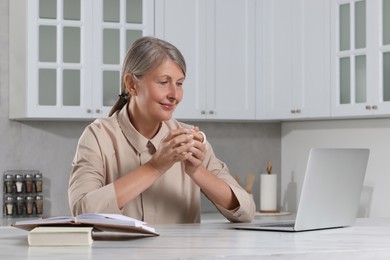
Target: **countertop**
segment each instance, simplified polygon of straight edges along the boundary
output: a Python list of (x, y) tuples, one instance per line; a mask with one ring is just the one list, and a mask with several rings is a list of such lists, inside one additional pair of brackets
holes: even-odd
[[(0, 259), (116, 259), (260, 259), (324, 259), (390, 259), (390, 218), (377, 218), (357, 219), (356, 223), (351, 227), (313, 231), (294, 233), (262, 231), (250, 231), (233, 229), (231, 224), (217, 214), (210, 214), (202, 217), (203, 222), (199, 224), (184, 224), (158, 225), (154, 226), (161, 236), (132, 239), (124, 241), (94, 241), (91, 246), (43, 247), (29, 247), (27, 243), (27, 231), (21, 230), (7, 226), (0, 227)], [(256, 216), (255, 222), (263, 222), (271, 219), (288, 218), (293, 216)]]

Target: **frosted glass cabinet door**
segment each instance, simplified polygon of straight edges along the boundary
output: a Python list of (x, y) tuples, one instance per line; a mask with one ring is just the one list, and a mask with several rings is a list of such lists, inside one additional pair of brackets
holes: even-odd
[(383, 27), (382, 34), (382, 44), (383, 44), (382, 48), (383, 52), (382, 56), (383, 58), (383, 94), (382, 92), (384, 102), (389, 102), (390, 100), (390, 0), (383, 0), (383, 7), (382, 20), (383, 22), (382, 27)]
[(367, 4), (366, 0), (352, 1), (333, 1), (333, 10), (334, 17), (333, 34), (336, 34), (334, 45), (337, 47), (333, 49), (333, 60), (336, 66), (332, 66), (334, 78), (333, 82), (332, 113), (334, 115), (349, 115), (369, 113), (368, 109), (366, 109), (369, 94), (367, 87), (367, 58), (369, 50), (367, 43)]
[(354, 0), (344, 1), (338, 0), (332, 2), (333, 6), (332, 11), (334, 24), (332, 26), (334, 38), (332, 54), (333, 63), (332, 80), (332, 89), (334, 90), (332, 96), (332, 116), (357, 116), (386, 115), (390, 113), (390, 80), (389, 76), (390, 68), (390, 61), (389, 57), (390, 49), (390, 0)]
[[(339, 6), (339, 47), (339, 64), (340, 80), (339, 82), (340, 104), (354, 104), (365, 103), (367, 94), (366, 91), (366, 61), (366, 35), (365, 31), (366, 25), (366, 10), (365, 1), (359, 1), (343, 4)], [(353, 40), (350, 36), (353, 30)], [(351, 17), (353, 17), (353, 23), (351, 23)]]
[[(9, 49), (10, 65), (10, 119), (89, 119), (102, 116), (107, 116), (110, 109), (116, 100), (120, 91), (120, 74), (123, 60), (127, 50), (136, 39), (144, 35), (154, 35), (154, 0), (20, 0), (9, 2), (10, 14), (10, 45)], [(21, 12), (28, 15), (20, 15)]]
[(120, 79), (123, 60), (127, 51), (135, 40), (145, 35), (153, 35), (153, 29), (152, 22), (153, 14), (153, 1), (149, 0), (99, 0), (98, 3), (102, 11), (101, 16), (95, 16), (94, 24), (97, 25), (94, 36), (94, 41), (98, 42), (102, 42), (102, 48), (93, 59), (97, 74), (93, 78), (94, 86), (97, 86), (95, 92), (94, 108), (93, 113), (107, 115), (112, 106), (115, 102), (120, 92)]
[[(37, 40), (39, 48), (38, 65), (38, 107), (47, 110), (44, 114), (49, 113), (61, 117), (73, 112), (74, 108), (81, 106), (82, 76), (84, 64), (81, 62), (87, 58), (82, 50), (82, 35), (84, 27), (83, 23), (85, 19), (81, 14), (82, 4), (81, 0), (39, 0), (34, 4), (37, 4), (39, 12), (38, 17), (39, 21), (38, 38)], [(31, 64), (35, 63), (32, 57)], [(34, 17), (34, 12), (30, 14)]]

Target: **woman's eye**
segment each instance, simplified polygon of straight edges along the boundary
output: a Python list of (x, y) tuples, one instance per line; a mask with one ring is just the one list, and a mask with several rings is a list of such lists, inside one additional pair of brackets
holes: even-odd
[(160, 81), (159, 84), (164, 86), (168, 84), (168, 81)]
[(183, 85), (183, 83), (181, 82), (179, 82), (175, 84), (179, 87), (182, 87)]

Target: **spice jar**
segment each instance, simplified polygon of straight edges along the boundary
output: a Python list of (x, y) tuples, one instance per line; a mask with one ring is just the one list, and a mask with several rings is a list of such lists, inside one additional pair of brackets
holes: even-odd
[(26, 193), (32, 193), (33, 191), (33, 175), (31, 174), (25, 174), (24, 178), (25, 180), (25, 189)]
[(34, 197), (32, 196), (27, 196), (26, 199), (26, 214), (29, 215), (33, 215), (34, 211)]
[(14, 190), (13, 184), (13, 180), (14, 178), (12, 174), (5, 174), (4, 177), (4, 189), (5, 193), (13, 193), (13, 188)]
[(16, 213), (18, 216), (22, 216), (25, 215), (25, 204), (24, 197), (20, 196), (17, 196), (16, 199)]
[(35, 198), (35, 204), (36, 214), (39, 215), (43, 214), (43, 197), (39, 195), (38, 194)]
[(24, 190), (24, 178), (22, 174), (16, 174), (15, 179), (16, 193), (22, 193)]
[(11, 196), (7, 196), (6, 195), (4, 204), (5, 206), (5, 214), (6, 216), (10, 216), (14, 215), (14, 198)]
[(42, 174), (38, 173), (37, 172), (34, 176), (34, 184), (35, 192), (38, 193), (42, 192)]

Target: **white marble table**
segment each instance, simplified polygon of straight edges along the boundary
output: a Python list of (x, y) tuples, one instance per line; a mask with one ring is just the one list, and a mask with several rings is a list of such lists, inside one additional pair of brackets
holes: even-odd
[[(124, 241), (94, 241), (92, 246), (44, 247), (28, 247), (27, 242), (27, 232), (22, 230), (6, 226), (0, 227), (0, 259), (103, 259), (107, 260), (114, 259), (231, 259), (334, 259), (390, 259), (390, 218), (366, 219), (358, 219), (353, 227), (296, 233), (235, 230), (231, 228), (231, 224), (222, 219), (207, 218), (203, 224), (169, 225), (159, 225), (154, 227), (162, 236), (135, 239)], [(255, 221), (263, 221), (268, 218), (263, 218)]]

